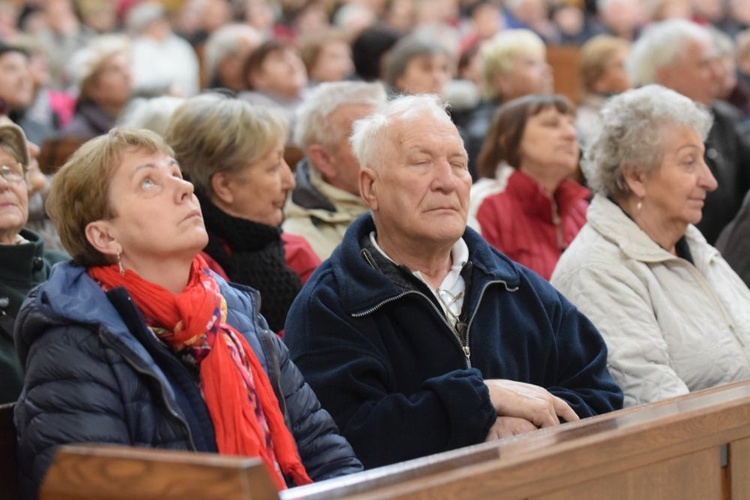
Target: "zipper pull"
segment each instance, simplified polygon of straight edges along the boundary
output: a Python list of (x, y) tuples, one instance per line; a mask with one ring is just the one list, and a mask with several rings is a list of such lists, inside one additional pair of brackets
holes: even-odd
[(470, 359), (470, 347), (467, 345), (462, 347), (466, 358), (469, 359)]

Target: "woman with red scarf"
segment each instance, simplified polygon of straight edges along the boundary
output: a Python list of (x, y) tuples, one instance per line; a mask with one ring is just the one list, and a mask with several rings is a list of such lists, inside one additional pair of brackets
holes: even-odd
[(81, 147), (55, 177), (47, 208), (73, 261), (54, 267), (49, 280), (27, 297), (17, 319), (16, 345), (25, 370), (25, 382), (16, 412), (23, 494), (33, 498), (58, 446), (69, 442), (90, 442), (214, 452), (262, 458), (279, 489), (359, 471), (362, 466), (290, 359), (285, 348), (258, 312), (259, 297), (253, 289), (229, 284), (209, 269), (199, 254), (208, 240), (200, 208), (191, 184), (184, 180), (170, 148), (152, 132), (115, 129)]

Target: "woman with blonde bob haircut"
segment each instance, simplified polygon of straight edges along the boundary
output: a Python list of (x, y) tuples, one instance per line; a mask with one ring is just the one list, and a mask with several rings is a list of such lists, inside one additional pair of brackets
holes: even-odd
[(257, 311), (257, 293), (239, 285), (231, 285), (208, 268), (200, 253), (208, 240), (200, 208), (191, 184), (184, 179), (170, 148), (155, 133), (144, 130), (115, 129), (83, 145), (55, 176), (48, 202), (49, 213), (60, 229), (61, 239), (74, 261), (55, 265), (48, 280), (32, 292), (21, 307), (16, 326), (16, 345), (26, 378), (15, 412), (23, 497), (34, 497), (59, 445), (71, 443), (105, 443), (261, 457), (278, 489), (358, 471), (362, 467), (290, 359), (286, 349)]
[(267, 108), (250, 106), (247, 102), (215, 93), (209, 93), (187, 99), (174, 113), (165, 134), (165, 139), (175, 151), (175, 157), (193, 183), (200, 201), (209, 237), (205, 252), (213, 268), (235, 282), (251, 286), (259, 291), (263, 298), (262, 313), (273, 331), (282, 332), (288, 309), (299, 290), (320, 261), (304, 238), (283, 233), (280, 227), (284, 217), (283, 209), (289, 192), (295, 187), (294, 177), (284, 158), (284, 142), (287, 135), (287, 126), (282, 116)]
[(704, 141), (713, 121), (710, 113), (689, 98), (657, 85), (650, 85), (615, 96), (602, 108), (601, 125), (585, 153), (584, 170), (595, 196), (587, 211), (587, 223), (559, 261), (550, 281), (596, 325), (609, 347), (608, 365), (613, 376), (624, 391), (626, 406), (643, 404), (750, 377), (750, 291), (714, 247), (710, 246), (695, 225), (701, 220), (705, 196), (718, 185), (704, 159)]
[(480, 87), (483, 99), (472, 114), (466, 126), (466, 148), (469, 155), (469, 165), (472, 176), (476, 178), (476, 167), (481, 148), (496, 113), (501, 105), (523, 96), (533, 94), (552, 94), (554, 81), (551, 69), (546, 59), (546, 47), (544, 41), (530, 29), (511, 29), (501, 31), (481, 45), (479, 50), (480, 64)]

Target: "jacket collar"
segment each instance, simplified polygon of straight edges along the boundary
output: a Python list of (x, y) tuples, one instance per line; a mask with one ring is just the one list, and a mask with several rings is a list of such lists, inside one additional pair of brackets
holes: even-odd
[[(341, 304), (346, 313), (351, 314), (366, 311), (385, 301), (389, 301), (404, 293), (403, 288), (399, 287), (384, 274), (369, 263), (360, 242), (375, 229), (372, 215), (368, 212), (354, 221), (347, 231), (342, 242), (322, 267), (329, 267), (336, 281), (346, 293), (341, 295)], [(483, 281), (504, 281), (510, 287), (519, 286), (521, 277), (517, 266), (505, 256), (492, 248), (474, 231), (467, 227), (462, 237), (469, 248), (469, 260), (473, 269), (472, 286), (480, 287)]]
[(316, 216), (328, 222), (339, 222), (346, 223), (366, 212), (367, 208), (361, 198), (327, 183), (317, 169), (312, 166), (307, 158), (303, 158), (297, 165), (295, 169), (296, 186), (292, 193), (286, 207), (288, 216), (297, 215), (298, 207), (308, 211), (314, 211)]
[[(661, 247), (655, 242), (629, 217), (612, 201), (601, 194), (597, 194), (590, 205), (587, 214), (587, 222), (606, 239), (617, 245), (627, 257), (638, 261), (655, 263), (679, 259), (677, 257)], [(718, 255), (718, 251), (707, 244), (705, 239), (698, 229), (689, 224), (686, 231), (685, 237), (691, 250), (696, 266), (700, 266)]]
[[(22, 341), (18, 343), (19, 354), (25, 362), (25, 357), (31, 344), (52, 325), (65, 325), (76, 324), (89, 325), (107, 332), (150, 365), (154, 364), (151, 357), (144, 348), (129, 331), (126, 325), (99, 285), (86, 272), (85, 268), (70, 261), (54, 265), (48, 280), (41, 284), (30, 296), (29, 300), (33, 301), (34, 319), (29, 317), (28, 308), (24, 307), (26, 311), (20, 315), (17, 321), (16, 339)], [(229, 304), (230, 299), (227, 295), (228, 284), (220, 277), (214, 273), (214, 277), (217, 281)], [(20, 326), (28, 320), (30, 327)]]
[[(520, 170), (516, 170), (508, 179), (507, 193), (517, 199), (522, 207), (523, 212), (550, 223), (553, 223), (553, 211), (563, 215), (568, 212), (574, 204), (589, 197), (591, 191), (570, 180), (564, 180), (551, 196), (532, 178)], [(552, 206), (554, 201), (556, 209)]]
[[(0, 245), (0, 261), (4, 262), (0, 270), (0, 278), (3, 282), (10, 283), (30, 283), (35, 280), (33, 276), (44, 270), (44, 266), (43, 257), (44, 253), (43, 240), (37, 235), (30, 230), (24, 229), (19, 234), (27, 241), (23, 243), (10, 245)], [(37, 278), (37, 282), (42, 280)]]

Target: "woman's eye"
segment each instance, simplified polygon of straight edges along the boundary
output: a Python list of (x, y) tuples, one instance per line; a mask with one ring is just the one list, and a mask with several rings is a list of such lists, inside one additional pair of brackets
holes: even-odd
[(140, 185), (142, 189), (149, 189), (155, 186), (156, 185), (154, 181), (150, 178), (145, 178), (147, 179), (142, 180)]
[(690, 158), (683, 161), (683, 164), (687, 169), (691, 170), (695, 168), (696, 164), (696, 160), (694, 158)]

